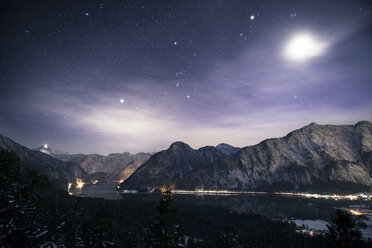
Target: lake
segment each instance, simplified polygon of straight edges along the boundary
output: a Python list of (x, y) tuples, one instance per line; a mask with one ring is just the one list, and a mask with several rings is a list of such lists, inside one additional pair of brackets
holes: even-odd
[[(289, 220), (296, 223), (297, 226), (304, 226), (298, 231), (311, 232), (321, 232), (327, 229), (326, 226), (336, 209), (344, 209), (355, 215), (367, 225), (367, 229), (361, 229), (363, 236), (372, 238), (372, 202), (370, 198), (363, 199), (352, 196), (341, 198), (325, 198), (320, 195), (316, 195), (300, 194), (296, 195), (290, 194), (271, 194), (263, 192), (259, 193), (231, 193), (227, 192), (223, 193), (209, 192), (176, 192), (175, 197), (175, 201), (179, 208), (184, 203), (202, 206), (211, 206), (220, 207), (230, 211), (234, 211), (242, 213), (255, 213), (265, 215), (273, 219), (280, 219)], [(87, 197), (104, 198), (110, 200), (136, 200), (146, 202), (160, 201), (161, 197), (161, 193), (135, 193), (119, 194), (116, 190), (118, 183), (106, 182), (93, 185), (86, 185), (81, 189), (76, 189), (69, 194)]]

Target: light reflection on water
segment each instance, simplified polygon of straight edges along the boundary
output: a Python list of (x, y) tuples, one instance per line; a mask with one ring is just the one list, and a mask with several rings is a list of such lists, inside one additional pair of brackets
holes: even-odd
[[(176, 201), (179, 205), (186, 204), (215, 206), (242, 213), (249, 212), (263, 214), (272, 217), (278, 218), (317, 219), (328, 221), (336, 208), (351, 209), (358, 212), (362, 207), (365, 213), (372, 209), (372, 202), (368, 194), (360, 195), (327, 195), (300, 193), (280, 193), (252, 192), (214, 191), (182, 191), (176, 190)], [(70, 194), (91, 197), (103, 198), (113, 200), (126, 200), (157, 201), (161, 198), (160, 193), (119, 194), (116, 190), (118, 183), (111, 183), (106, 182), (93, 185), (86, 185), (81, 189)]]
[[(365, 194), (351, 195), (329, 195), (298, 193), (283, 193), (249, 192), (217, 191), (183, 191), (175, 190), (175, 202), (179, 208), (186, 207), (190, 205), (219, 207), (240, 213), (255, 213), (260, 214), (277, 219), (277, 218), (309, 223), (318, 223), (329, 222), (334, 213), (335, 209), (344, 209), (355, 215), (363, 213), (363, 215), (372, 213), (372, 201), (370, 195)], [(119, 194), (116, 190), (118, 183), (112, 182), (101, 182), (96, 184), (86, 185), (80, 189), (71, 189), (69, 194), (85, 197), (105, 198), (111, 200), (133, 200), (147, 202), (158, 202), (161, 198), (160, 192), (146, 193), (135, 193)], [(367, 219), (368, 230), (364, 230), (363, 235), (372, 238), (372, 227), (371, 216), (359, 216), (357, 217)]]
[(217, 195), (225, 195), (223, 196), (230, 195), (273, 195), (288, 196), (299, 197), (328, 199), (339, 200), (365, 200), (369, 201), (372, 200), (372, 195), (367, 193), (351, 194), (346, 195), (328, 194), (314, 194), (310, 193), (292, 192), (274, 192), (274, 193), (254, 191), (239, 191), (217, 190), (198, 190), (194, 191), (178, 190), (174, 190), (174, 193), (179, 194), (194, 194)]

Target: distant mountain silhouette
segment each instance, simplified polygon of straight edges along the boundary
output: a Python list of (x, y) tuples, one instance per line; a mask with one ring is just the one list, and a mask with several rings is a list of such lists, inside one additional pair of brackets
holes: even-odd
[(120, 181), (124, 180), (130, 176), (139, 166), (145, 162), (150, 158), (150, 154), (141, 152), (142, 153), (132, 154), (128, 152), (122, 153), (113, 153), (106, 156), (97, 154), (87, 154), (89, 155), (81, 154), (55, 153), (50, 153), (50, 155), (60, 160), (67, 162), (71, 162), (79, 164), (81, 168), (96, 179), (103, 180)]

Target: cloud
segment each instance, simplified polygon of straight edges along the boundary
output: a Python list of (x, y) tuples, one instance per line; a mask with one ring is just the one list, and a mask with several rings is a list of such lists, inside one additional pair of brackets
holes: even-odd
[[(274, 106), (257, 109), (253, 106), (247, 110), (239, 108), (239, 112), (219, 114), (214, 114), (203, 120), (198, 118), (193, 119), (191, 115), (177, 115), (180, 106), (173, 106), (169, 108), (158, 105), (153, 105), (142, 98), (129, 97), (124, 104), (120, 104), (119, 98), (105, 97), (89, 93), (90, 103), (82, 104), (78, 97), (65, 96), (55, 100), (54, 104), (37, 106), (44, 111), (50, 112), (60, 116), (65, 116), (68, 120), (68, 124), (82, 133), (87, 132), (89, 136), (95, 137), (96, 143), (88, 144), (84, 139), (74, 146), (83, 147), (87, 150), (103, 153), (118, 151), (157, 151), (161, 149), (165, 149), (174, 141), (181, 140), (188, 143), (195, 148), (207, 145), (216, 145), (221, 142), (225, 142), (238, 146), (253, 145), (267, 138), (282, 136), (289, 132), (313, 121), (323, 124), (352, 124), (371, 114), (368, 108), (362, 108), (358, 111), (340, 111), (325, 107), (314, 109), (299, 109), (295, 106)], [(137, 102), (136, 106), (130, 104), (132, 102)], [(130, 106), (124, 106), (128, 102)]]

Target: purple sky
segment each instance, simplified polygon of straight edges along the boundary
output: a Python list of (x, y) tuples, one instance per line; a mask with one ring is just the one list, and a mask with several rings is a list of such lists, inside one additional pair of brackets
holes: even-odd
[[(361, 120), (372, 120), (372, 3), (368, 1), (284, 1), (132, 1), (125, 2), (109, 1), (46, 1), (42, 3), (6, 1), (1, 8), (0, 63), (0, 133), (31, 148), (46, 144), (56, 149), (76, 153), (95, 153), (157, 151), (167, 148), (174, 141), (181, 140), (196, 148), (223, 142), (238, 146), (253, 145), (267, 138), (278, 137), (312, 122), (320, 124), (354, 124)], [(313, 39), (315, 48), (322, 47), (322, 51), (301, 61), (291, 59), (285, 52), (291, 41), (305, 33)], [(297, 50), (310, 48), (301, 46)]]

